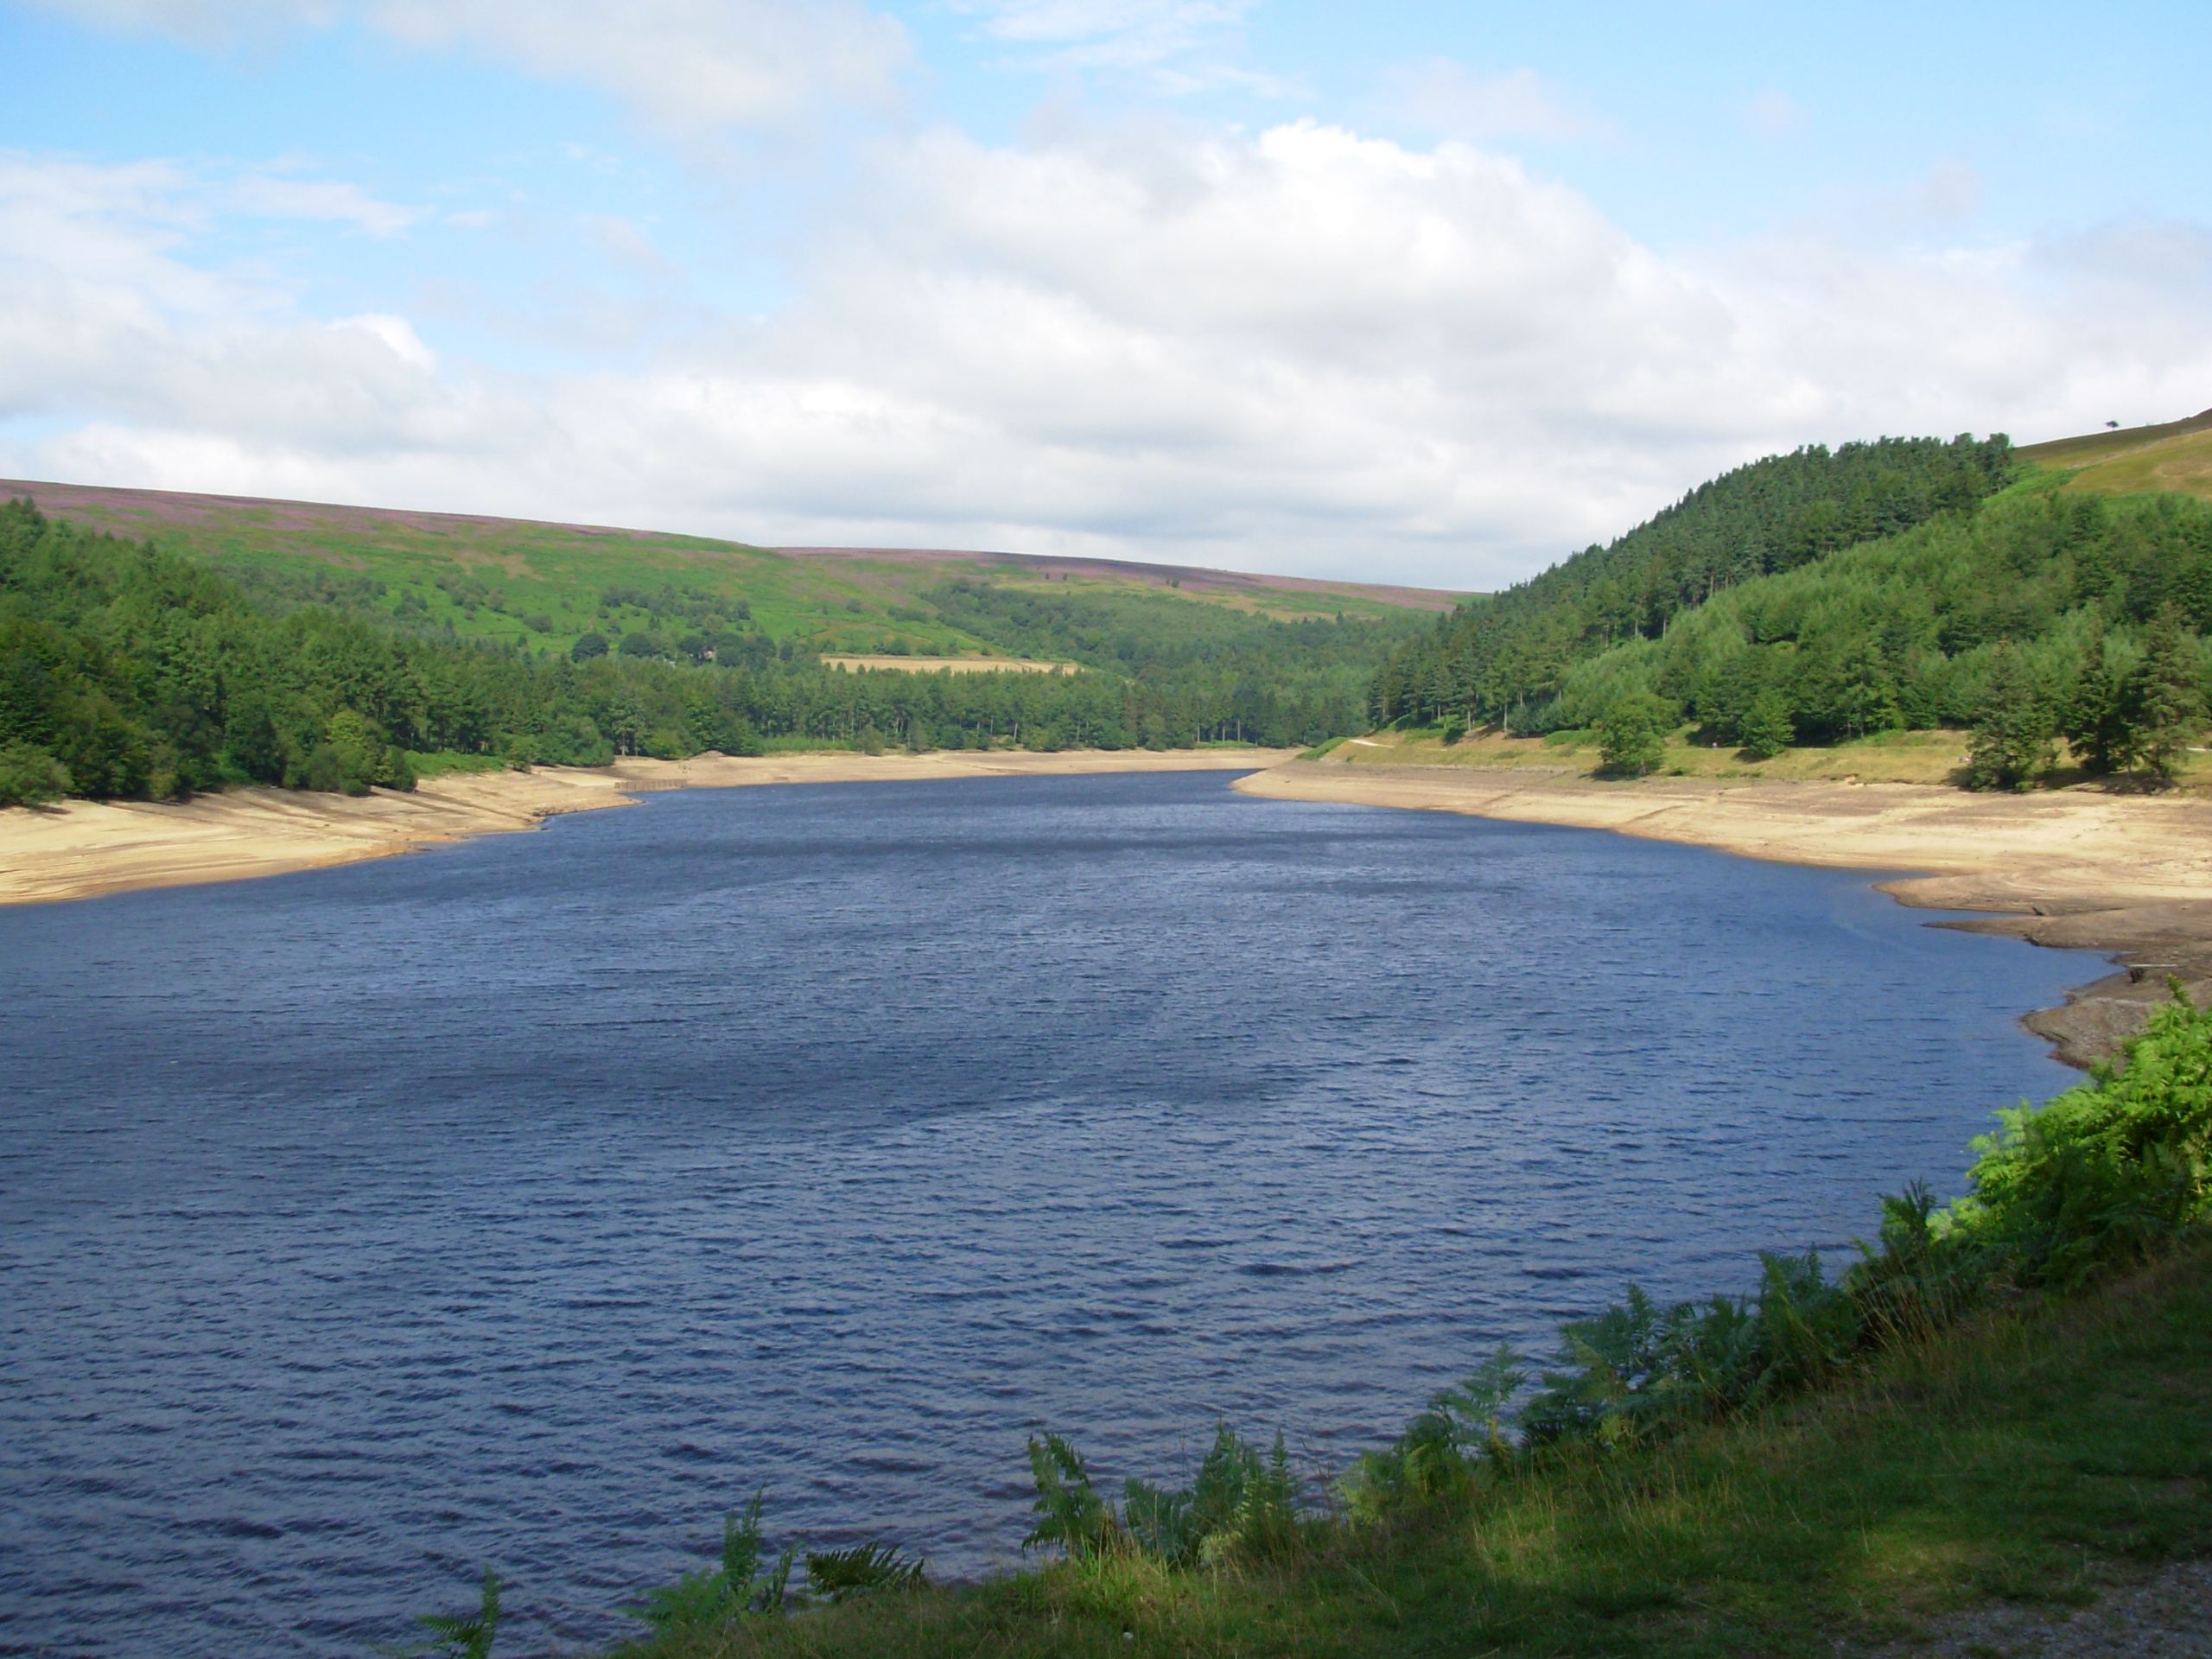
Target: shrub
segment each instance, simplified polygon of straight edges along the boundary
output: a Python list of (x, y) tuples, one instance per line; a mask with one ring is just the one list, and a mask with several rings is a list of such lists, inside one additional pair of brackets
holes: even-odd
[(70, 776), (63, 764), (45, 749), (22, 741), (0, 745), (0, 807), (38, 805), (64, 797), (70, 791)]
[(807, 1553), (805, 1560), (808, 1589), (836, 1604), (872, 1592), (912, 1591), (925, 1586), (922, 1560), (907, 1557), (895, 1547), (878, 1541), (836, 1551)]
[(2177, 984), (2141, 1035), (2125, 1045), (2120, 1061), (2100, 1063), (2088, 1081), (2038, 1109), (2026, 1104), (1999, 1113), (2000, 1128), (1975, 1141), (1971, 1194), (1940, 1220), (1953, 1236), (2006, 1262), (2024, 1282), (2072, 1286), (2108, 1262), (2140, 1259), (2212, 1208), (2212, 1012), (2194, 1008)]
[(1036, 1496), (1033, 1506), (1034, 1524), (1021, 1542), (1024, 1549), (1058, 1548), (1073, 1560), (1101, 1554), (1117, 1537), (1121, 1530), (1110, 1506), (1096, 1491), (1084, 1459), (1066, 1439), (1049, 1432), (1029, 1439), (1027, 1451)]
[(766, 1491), (757, 1492), (741, 1516), (726, 1516), (721, 1564), (717, 1568), (683, 1573), (675, 1583), (649, 1590), (642, 1601), (628, 1610), (636, 1617), (660, 1630), (711, 1629), (747, 1615), (770, 1615), (783, 1611), (796, 1551), (786, 1549), (772, 1567), (763, 1570), (764, 1554), (760, 1521)]
[(1645, 691), (1630, 691), (1615, 699), (1598, 722), (1597, 730), (1604, 770), (1616, 776), (1643, 777), (1658, 769), (1664, 760), (1664, 738), (1673, 724), (1673, 710), (1657, 696)]
[(1280, 1432), (1266, 1455), (1222, 1424), (1190, 1487), (1171, 1488), (1135, 1477), (1126, 1481), (1121, 1513), (1098, 1492), (1082, 1458), (1065, 1439), (1051, 1433), (1029, 1440), (1029, 1456), (1036, 1493), (1035, 1523), (1023, 1548), (1058, 1548), (1072, 1560), (1091, 1560), (1118, 1554), (1134, 1554), (1170, 1568), (1223, 1566), (1235, 1560), (1278, 1557), (1296, 1543), (1300, 1525), (1296, 1480), (1290, 1469), (1287, 1444)]
[(436, 1659), (489, 1659), (499, 1620), (500, 1580), (488, 1565), (484, 1571), (477, 1611), (466, 1615), (423, 1615), (416, 1621), (435, 1638), (428, 1645), (403, 1651), (416, 1656), (435, 1656)]

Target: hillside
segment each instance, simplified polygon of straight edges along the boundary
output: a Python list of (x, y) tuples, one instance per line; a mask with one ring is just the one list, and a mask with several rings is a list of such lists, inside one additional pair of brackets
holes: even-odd
[(936, 550), (773, 549), (649, 531), (250, 499), (0, 480), (0, 806), (66, 795), (167, 798), (243, 782), (356, 791), (454, 765), (604, 762), (617, 756), (787, 748), (1170, 747), (1216, 741), (1300, 746), (1363, 725), (1365, 684), (1376, 657), (1458, 601), (1452, 594), (1176, 567)]
[(2179, 493), (2212, 500), (2212, 410), (2187, 419), (2158, 425), (2113, 430), (2029, 447), (2018, 451), (2020, 459), (2042, 470), (2067, 473), (2063, 487), (2071, 492), (2115, 494)]
[[(1167, 620), (1184, 609), (1220, 610), (1264, 621), (1386, 621), (1452, 608), (1460, 596), (1437, 591), (1109, 561), (937, 550), (829, 548), (773, 549), (690, 536), (464, 515), (0, 480), (0, 499), (27, 499), (48, 516), (129, 538), (143, 538), (226, 574), (266, 603), (321, 603), (379, 619), (407, 631), (567, 652), (587, 633), (695, 632), (711, 617), (775, 644), (831, 655), (1004, 656), (994, 640), (944, 615), (936, 592), (955, 581), (1082, 598)], [(1185, 631), (1191, 623), (1161, 621), (1163, 629)], [(1040, 654), (1081, 658), (1073, 649)]]
[(1836, 553), (1970, 506), (2003, 486), (2012, 467), (2008, 443), (2001, 435), (1985, 440), (1885, 439), (1830, 450), (1817, 446), (1750, 463), (1710, 481), (1605, 547), (1592, 546), (1481, 604), (1464, 606), (1385, 663), (1376, 681), (1375, 705), (1382, 721), (1457, 715), (1466, 722), (1502, 721), (1525, 729), (1529, 710), (1554, 701), (1567, 671), (1622, 645), (1662, 637), (1678, 615), (1743, 582), (1817, 563)]
[[(2024, 785), (2069, 757), (2076, 770), (2168, 782), (2183, 773), (2212, 702), (2212, 504), (2199, 499), (2191, 467), (2212, 461), (2212, 421), (2203, 417), (2136, 434), (2102, 434), (2011, 456), (2000, 437), (1977, 449), (1980, 473), (1944, 476), (1966, 441), (1899, 451), (1929, 474), (1891, 467), (1902, 524), (1877, 530), (1873, 514), (1854, 515), (1872, 533), (1807, 550), (1796, 533), (1835, 482), (1822, 451), (1759, 463), (1775, 475), (1766, 489), (1749, 487), (1758, 468), (1728, 475), (1609, 548), (1582, 554), (1479, 607), (1464, 607), (1395, 653), (1377, 677), (1373, 701), (1386, 723), (1503, 727), (1513, 734), (1605, 740), (1608, 766), (1635, 772), (1682, 764), (1662, 741), (1685, 726), (1694, 746), (1764, 762), (1795, 744), (1835, 745), (1891, 733), (1974, 730), (1975, 760), (1961, 776), (1978, 784)], [(1961, 738), (1938, 741), (1955, 756)]]
[[(1169, 748), (1218, 741), (1297, 747), (1360, 727), (1374, 654), (1426, 620), (1370, 598), (1221, 577), (1203, 598), (1103, 575), (1014, 582), (953, 558), (793, 557), (766, 550), (573, 528), (138, 496), (132, 512), (168, 511), (178, 522), (152, 543), (108, 534), (17, 500), (0, 506), (0, 807), (73, 797), (167, 799), (250, 782), (358, 794), (436, 770), (785, 749)], [(823, 662), (827, 620), (902, 663), (922, 639), (970, 671), (860, 672)]]

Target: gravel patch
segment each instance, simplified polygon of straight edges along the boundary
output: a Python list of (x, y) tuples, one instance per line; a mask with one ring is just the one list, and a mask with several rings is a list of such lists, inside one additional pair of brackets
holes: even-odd
[(1995, 1604), (1936, 1621), (1924, 1639), (1878, 1649), (1878, 1659), (2212, 1659), (2212, 1560), (2175, 1562), (2141, 1580), (2108, 1590), (2092, 1605), (2056, 1613), (2013, 1604)]

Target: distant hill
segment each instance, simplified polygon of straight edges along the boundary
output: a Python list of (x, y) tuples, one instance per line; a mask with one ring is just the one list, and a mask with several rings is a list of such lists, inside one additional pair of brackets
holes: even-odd
[[(1302, 747), (1363, 728), (1374, 663), (1457, 601), (1446, 594), (1175, 567), (937, 550), (768, 549), (699, 537), (479, 517), (0, 480), (0, 808), (69, 796), (169, 798), (245, 782), (349, 791), (409, 784), (426, 769), (810, 748), (1174, 747), (1211, 742)], [(880, 664), (918, 672), (852, 672)]]
[(2042, 469), (2072, 471), (2063, 487), (2071, 491), (2112, 494), (2177, 493), (2212, 499), (2212, 409), (2189, 418), (2157, 425), (2115, 429), (2026, 447), (2018, 452), (2021, 459)]
[(567, 652), (583, 636), (650, 627), (671, 608), (740, 606), (768, 641), (825, 654), (1004, 655), (1002, 645), (945, 614), (937, 593), (954, 581), (1108, 600), (1130, 595), (1229, 609), (1273, 620), (1404, 620), (1408, 614), (1449, 611), (1463, 596), (1441, 591), (1114, 561), (951, 550), (765, 547), (678, 534), (448, 513), (368, 508), (242, 497), (0, 480), (0, 499), (27, 498), (45, 515), (158, 545), (232, 576), (264, 601), (321, 604), (384, 620), (407, 630)]

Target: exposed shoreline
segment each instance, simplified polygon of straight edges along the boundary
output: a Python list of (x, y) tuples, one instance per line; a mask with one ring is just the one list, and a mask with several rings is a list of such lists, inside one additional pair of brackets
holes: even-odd
[(1782, 862), (1907, 874), (1875, 885), (1909, 906), (1993, 912), (1972, 921), (1942, 924), (2054, 947), (2104, 950), (2122, 969), (2070, 992), (2065, 1007), (2031, 1013), (2024, 1021), (2069, 1064), (2084, 1066), (2138, 1029), (2176, 974), (2200, 1002), (2212, 993), (2212, 803), (2198, 798), (2123, 796), (2077, 789), (2024, 794), (1976, 794), (1932, 785), (1662, 779), (1612, 784), (1575, 772), (1293, 761), (1236, 781), (1236, 790), (1264, 798), (1451, 811), (1506, 820), (1599, 829)]
[(531, 830), (556, 815), (632, 805), (639, 794), (685, 788), (1260, 768), (1283, 762), (1288, 752), (1261, 749), (1205, 749), (1180, 751), (939, 752), (917, 755), (823, 753), (744, 758), (711, 754), (677, 762), (629, 758), (606, 768), (548, 768), (446, 775), (426, 781), (410, 794), (379, 790), (360, 798), (266, 788), (227, 791), (179, 803), (70, 801), (49, 808), (0, 810), (0, 906), (62, 901), (134, 890), (250, 879), (397, 855), (480, 835)]

